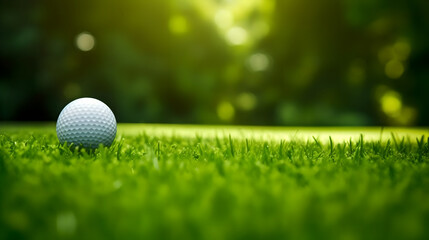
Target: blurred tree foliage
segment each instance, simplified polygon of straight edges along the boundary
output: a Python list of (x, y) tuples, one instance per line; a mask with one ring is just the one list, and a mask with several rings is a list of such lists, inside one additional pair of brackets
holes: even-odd
[(181, 123), (283, 125), (427, 125), (429, 117), (428, 99), (429, 83), (429, 25), (428, 2), (423, 0), (326, 0), (322, 1), (300, 0), (188, 0), (141, 1), (133, 0), (56, 1), (52, 0), (30, 1), (2, 1), (0, 11), (0, 120), (55, 120), (63, 106), (75, 98), (90, 96), (102, 100), (112, 108), (119, 122), (158, 122)]

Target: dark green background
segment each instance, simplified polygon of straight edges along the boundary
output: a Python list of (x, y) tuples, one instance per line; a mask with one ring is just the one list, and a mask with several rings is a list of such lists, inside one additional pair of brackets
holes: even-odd
[[(112, 108), (119, 122), (138, 122), (279, 125), (428, 125), (429, 55), (429, 26), (428, 1), (422, 0), (405, 1), (393, 0), (337, 0), (315, 1), (310, 0), (220, 1), (148, 1), (133, 0), (119, 1), (104, 0), (86, 1), (67, 1), (44, 0), (40, 1), (0, 1), (0, 121), (55, 121), (62, 108), (74, 98), (89, 96), (102, 100)], [(247, 40), (241, 45), (231, 45), (225, 38), (227, 30), (218, 28), (214, 20), (220, 8), (239, 9), (232, 25), (248, 31)], [(82, 32), (90, 32), (97, 42), (90, 52), (79, 51), (75, 43), (76, 36)], [(256, 53), (264, 54), (269, 61), (268, 67), (261, 71), (253, 71), (249, 64), (249, 58)], [(388, 71), (397, 71), (398, 66), (404, 69), (397, 77), (389, 77)], [(387, 107), (396, 104), (389, 113), (383, 107), (383, 102)], [(179, 30), (174, 27), (178, 18)]]

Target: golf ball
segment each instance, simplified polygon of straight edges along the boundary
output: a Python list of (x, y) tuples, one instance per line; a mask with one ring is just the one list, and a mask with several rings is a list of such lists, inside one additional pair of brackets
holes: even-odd
[(66, 105), (59, 115), (56, 126), (56, 130), (58, 138), (61, 144), (67, 143), (88, 148), (97, 148), (101, 143), (105, 146), (110, 146), (113, 142), (116, 136), (117, 126), (115, 116), (108, 106), (99, 100), (92, 98), (79, 98)]

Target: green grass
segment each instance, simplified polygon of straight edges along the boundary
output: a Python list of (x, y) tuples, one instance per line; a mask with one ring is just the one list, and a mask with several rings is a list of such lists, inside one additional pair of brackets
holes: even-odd
[[(0, 239), (224, 239), (427, 239), (429, 235), (429, 143), (426, 130), (403, 129), (391, 134), (392, 129), (354, 129), (349, 137), (350, 129), (279, 129), (189, 126), (121, 125), (114, 145), (108, 149), (103, 147), (93, 152), (73, 151), (57, 142), (54, 125), (43, 126), (3, 125), (0, 129)], [(338, 137), (329, 138), (329, 132)]]

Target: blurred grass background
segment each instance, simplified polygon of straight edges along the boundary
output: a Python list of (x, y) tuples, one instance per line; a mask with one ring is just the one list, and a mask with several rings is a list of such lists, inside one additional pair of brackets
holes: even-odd
[(56, 1), (52, 0), (30, 1), (12, 1), (0, 0), (0, 121), (55, 121), (62, 108), (73, 99), (86, 96), (98, 98), (110, 106), (119, 122), (277, 125), (343, 125), (347, 126), (388, 125), (416, 126), (428, 125), (429, 55), (429, 2), (422, 0), (376, 0), (327, 0), (321, 1), (299, 0), (178, 0), (146, 1), (132, 0)]

